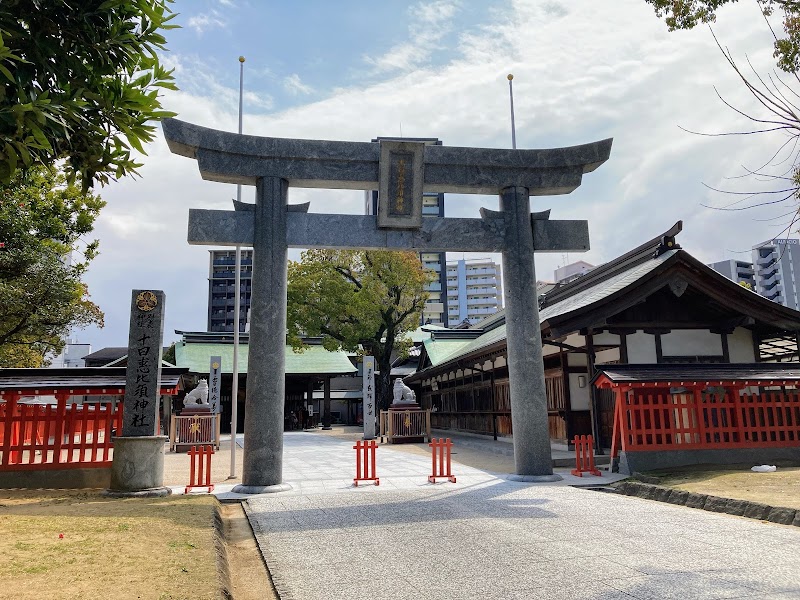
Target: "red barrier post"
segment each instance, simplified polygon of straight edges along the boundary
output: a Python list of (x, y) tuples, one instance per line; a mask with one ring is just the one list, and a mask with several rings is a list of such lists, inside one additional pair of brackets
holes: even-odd
[(451, 455), (452, 443), (450, 438), (444, 439), (439, 439), (433, 438), (429, 444), (431, 448), (432, 466), (432, 473), (428, 478), (428, 482), (435, 483), (437, 478), (446, 478), (451, 482), (456, 483), (456, 477), (451, 474)]
[(584, 473), (590, 473), (596, 476), (601, 476), (601, 472), (595, 467), (593, 449), (593, 439), (591, 435), (589, 436), (584, 435), (580, 436), (575, 435), (574, 441), (576, 456), (576, 467), (570, 474), (582, 477)]
[(192, 446), (188, 454), (190, 458), (190, 482), (185, 488), (184, 494), (188, 494), (191, 489), (199, 487), (206, 487), (208, 494), (212, 492), (215, 486), (210, 482), (211, 474), (211, 457), (214, 453), (213, 446), (200, 446), (198, 450), (197, 446)]
[(353, 448), (356, 450), (356, 475), (353, 486), (357, 487), (359, 481), (374, 481), (376, 486), (380, 485), (380, 480), (376, 473), (376, 456), (377, 442), (374, 440), (358, 440)]

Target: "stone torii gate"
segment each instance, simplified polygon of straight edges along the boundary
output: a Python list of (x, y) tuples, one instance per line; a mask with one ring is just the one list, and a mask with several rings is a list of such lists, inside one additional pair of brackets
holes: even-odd
[[(288, 489), (282, 482), (283, 422), (285, 395), (285, 348), (288, 248), (348, 248), (454, 252), (502, 252), (504, 269), (509, 379), (514, 437), (515, 481), (559, 480), (552, 467), (533, 252), (587, 251), (590, 247), (587, 221), (550, 221), (549, 211), (530, 213), (530, 196), (568, 194), (580, 185), (584, 173), (591, 172), (609, 158), (612, 139), (559, 149), (523, 150), (451, 147), (404, 141), (354, 142), (270, 138), (228, 133), (168, 118), (162, 125), (171, 152), (197, 160), (202, 178), (213, 181), (256, 186), (256, 204), (235, 203), (234, 211), (189, 209), (189, 244), (216, 245), (251, 245), (254, 249), (252, 283), (248, 378), (244, 432), (243, 484), (233, 490), (240, 493), (260, 493)], [(308, 205), (288, 205), (288, 187), (366, 190), (379, 190), (378, 216), (308, 214)], [(500, 211), (481, 209), (481, 218), (422, 218), (423, 192), (449, 193), (500, 194)]]

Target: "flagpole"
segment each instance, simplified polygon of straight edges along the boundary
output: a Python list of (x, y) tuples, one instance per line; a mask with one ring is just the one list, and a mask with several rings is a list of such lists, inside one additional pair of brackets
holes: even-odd
[(511, 120), (512, 146), (513, 149), (516, 149), (515, 121), (514, 116), (513, 89), (513, 74), (508, 74), (507, 78), (509, 83), (510, 108)]
[[(235, 248), (235, 274), (234, 339), (232, 373), (232, 404), (231, 427), (230, 470), (229, 479), (236, 479), (236, 439), (238, 420), (238, 359), (240, 324), (241, 276), (241, 246), (237, 244)], [(243, 68), (245, 60), (244, 56), (239, 56), (240, 68), (238, 122), (238, 133), (242, 134), (243, 102)], [(241, 184), (237, 184), (237, 201), (241, 203)]]

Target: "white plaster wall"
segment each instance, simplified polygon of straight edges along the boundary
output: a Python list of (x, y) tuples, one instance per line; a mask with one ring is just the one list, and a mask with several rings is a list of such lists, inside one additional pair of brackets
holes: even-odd
[(587, 355), (583, 353), (571, 353), (567, 355), (567, 364), (570, 366), (587, 366)]
[(593, 335), (593, 341), (595, 345), (618, 345), (620, 336), (615, 334), (613, 334), (606, 332), (601, 333)]
[(635, 334), (627, 335), (627, 342), (628, 362), (631, 364), (637, 364), (656, 363), (657, 361), (654, 336), (638, 330)]
[(606, 364), (611, 362), (620, 360), (620, 353), (618, 348), (611, 348), (611, 349), (600, 351), (595, 353), (595, 364)]
[(755, 362), (755, 353), (753, 343), (752, 332), (746, 328), (738, 327), (728, 336), (729, 354), (731, 363), (751, 363)]
[(707, 330), (675, 330), (661, 336), (662, 351), (662, 355), (667, 356), (692, 356), (696, 355), (719, 356), (723, 355), (722, 348), (721, 335), (713, 333)]
[[(572, 410), (589, 410), (590, 406), (589, 382), (587, 375), (581, 375), (574, 373), (569, 374), (570, 396), (570, 405)], [(584, 388), (579, 387), (578, 380), (579, 377), (583, 377), (587, 380)]]

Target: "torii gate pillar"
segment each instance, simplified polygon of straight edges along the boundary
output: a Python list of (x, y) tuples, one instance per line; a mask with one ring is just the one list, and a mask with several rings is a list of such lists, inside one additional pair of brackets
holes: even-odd
[(561, 480), (560, 476), (553, 474), (549, 432), (546, 389), (543, 374), (543, 364), (534, 257), (534, 241), (531, 220), (529, 189), (522, 187), (509, 187), (502, 190), (500, 197), (500, 208), (506, 222), (507, 249), (502, 252), (505, 287), (507, 349), (509, 377), (509, 388), (514, 391), (510, 396), (514, 442), (514, 451), (516, 474), (509, 476), (514, 481), (548, 481)]
[(285, 336), (277, 333), (286, 331), (287, 323), (286, 303), (288, 247), (286, 241), (287, 223), (288, 181), (277, 177), (261, 177), (256, 180), (256, 198), (253, 233), (253, 264), (251, 286), (251, 311), (248, 353), (248, 373), (244, 429), (246, 433), (243, 457), (242, 485), (236, 486), (235, 492), (251, 494), (285, 490), (290, 487), (282, 482), (283, 434), (285, 394)]

